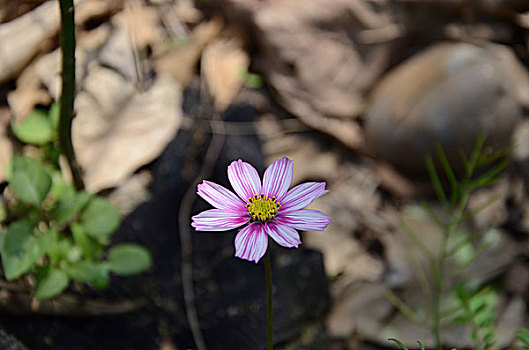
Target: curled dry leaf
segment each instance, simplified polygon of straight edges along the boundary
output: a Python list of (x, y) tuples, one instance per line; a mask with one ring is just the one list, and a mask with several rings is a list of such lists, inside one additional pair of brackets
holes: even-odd
[(155, 49), (159, 47), (162, 43), (162, 32), (160, 26), (160, 20), (155, 7), (153, 6), (145, 6), (140, 0), (130, 0), (124, 3), (124, 9), (122, 12), (115, 16), (114, 21), (117, 25), (123, 28), (126, 28), (130, 36), (134, 48), (141, 50), (146, 48), (148, 46)]
[[(9, 22), (0, 25), (0, 82), (4, 82), (13, 77), (29, 64), (36, 55), (51, 49), (50, 45), (55, 44), (54, 38), (58, 33), (60, 26), (58, 3), (53, 1), (47, 1), (29, 12)], [(108, 13), (114, 12), (121, 4), (122, 0), (111, 1), (89, 0), (76, 0), (76, 23), (81, 24), (93, 17), (101, 17)]]
[(188, 42), (183, 47), (175, 49), (162, 56), (155, 61), (155, 70), (159, 73), (168, 73), (174, 77), (182, 86), (186, 86), (190, 81), (194, 74), (194, 68), (203, 50), (207, 43), (219, 34), (223, 27), (223, 23), (221, 19), (217, 18), (207, 22), (201, 23), (195, 28), (191, 34)]
[(4, 107), (0, 112), (0, 183), (5, 181), (5, 168), (6, 164), (10, 162), (13, 154), (13, 149), (12, 144), (8, 137), (6, 133), (8, 127), (10, 123), (9, 111)]
[(140, 204), (148, 200), (150, 196), (149, 190), (148, 188), (152, 181), (152, 175), (148, 170), (144, 170), (120, 183), (116, 190), (111, 193), (108, 198), (111, 203), (118, 207), (122, 216), (125, 217), (130, 213)]
[[(93, 83), (93, 87), (87, 86), (87, 93), (78, 95), (77, 104), (78, 113), (73, 125), (73, 139), (79, 162), (85, 170), (85, 184), (90, 191), (96, 191), (114, 186), (129, 176), (138, 168), (156, 158), (167, 144), (175, 135), (181, 121), (181, 112), (180, 108), (181, 94), (180, 86), (168, 75), (159, 76), (149, 90), (142, 92), (133, 89), (133, 85), (127, 85), (118, 73), (104, 68), (99, 68), (88, 76)], [(98, 100), (95, 96), (106, 97)]]
[[(115, 186), (127, 178), (141, 166), (155, 159), (177, 132), (181, 119), (180, 103), (181, 99), (181, 88), (168, 74), (159, 74), (150, 85), (141, 90), (136, 85), (137, 77), (130, 35), (126, 30), (118, 26), (103, 25), (84, 36), (79, 42), (77, 62), (78, 72), (78, 93), (75, 106), (77, 114), (72, 126), (72, 136), (77, 158), (83, 169), (85, 184), (88, 190), (97, 191)], [(58, 78), (59, 64), (58, 50), (38, 60), (37, 67), (40, 79), (53, 96), (57, 98), (60, 87)]]
[(358, 124), (351, 119), (359, 115), (364, 109), (363, 96), (387, 66), (389, 57), (389, 43), (366, 44), (358, 34), (365, 30), (375, 30), (394, 25), (391, 18), (384, 11), (389, 12), (383, 5), (379, 7), (382, 11), (375, 10), (375, 6), (367, 5), (359, 5), (360, 1), (350, 0), (330, 2), (322, 0), (308, 2), (299, 0), (271, 1), (260, 7), (254, 15), (256, 26), (259, 32), (259, 43), (265, 56), (262, 68), (269, 84), (278, 92), (281, 103), (307, 125), (331, 135), (353, 149), (357, 149), (363, 145), (362, 133)]
[(53, 101), (49, 93), (49, 92), (43, 89), (34, 63), (24, 70), (18, 78), (16, 83), (17, 87), (14, 91), (10, 92), (7, 97), (10, 108), (17, 121), (21, 121), (21, 119), (29, 114), (37, 104), (48, 105)]
[(46, 45), (46, 41), (56, 35), (59, 29), (59, 13), (56, 2), (46, 2), (25, 15), (19, 17), (10, 22), (0, 25), (0, 82), (4, 82), (14, 76), (23, 69), (38, 52)]
[(249, 68), (249, 58), (246, 52), (243, 50), (241, 40), (235, 39), (218, 39), (208, 45), (204, 50), (202, 57), (202, 72), (210, 92), (214, 99), (215, 107), (220, 110), (224, 110), (232, 101), (242, 85), (241, 75)]

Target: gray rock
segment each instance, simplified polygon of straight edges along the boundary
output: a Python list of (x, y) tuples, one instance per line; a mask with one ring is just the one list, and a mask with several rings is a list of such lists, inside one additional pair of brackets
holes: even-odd
[(518, 64), (509, 50), (498, 47), (489, 49), (465, 43), (441, 43), (409, 59), (389, 73), (373, 92), (366, 118), (366, 131), (368, 142), (377, 154), (387, 160), (400, 170), (409, 175), (421, 175), (425, 174), (424, 155), (435, 153), (436, 144), (440, 144), (447, 154), (450, 162), (456, 169), (461, 167), (459, 151), (470, 152), (474, 149), (476, 137), (481, 131), (487, 134), (487, 143), (501, 149), (509, 144), (514, 126), (521, 115), (521, 106), (518, 96), (518, 83), (512, 72), (512, 63)]

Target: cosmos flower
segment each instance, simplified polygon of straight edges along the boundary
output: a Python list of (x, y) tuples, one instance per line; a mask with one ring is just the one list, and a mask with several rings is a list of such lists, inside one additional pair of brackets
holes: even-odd
[(198, 185), (198, 194), (216, 209), (205, 210), (192, 218), (192, 226), (198, 231), (224, 231), (234, 229), (247, 224), (237, 235), (235, 239), (235, 256), (246, 260), (258, 262), (267, 251), (269, 236), (280, 245), (288, 248), (297, 247), (301, 243), (298, 230), (323, 231), (330, 222), (330, 217), (317, 210), (309, 209), (303, 209), (320, 196), (328, 192), (325, 188), (325, 182), (311, 182), (303, 183), (289, 190), (293, 175), (293, 161), (284, 157), (273, 162), (265, 171), (262, 184), (256, 168), (240, 159), (230, 164), (227, 171), (229, 181), (236, 194), (222, 186), (208, 181), (204, 181)]

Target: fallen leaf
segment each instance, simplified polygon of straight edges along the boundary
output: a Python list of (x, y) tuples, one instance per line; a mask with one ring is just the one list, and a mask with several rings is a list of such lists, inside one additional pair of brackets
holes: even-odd
[(248, 54), (243, 50), (241, 40), (234, 38), (229, 39), (218, 39), (209, 44), (204, 50), (201, 61), (202, 75), (205, 79), (210, 92), (214, 99), (215, 107), (219, 110), (225, 110), (235, 97), (242, 84), (242, 73), (248, 70), (249, 62)]
[(150, 198), (149, 186), (152, 181), (152, 174), (148, 171), (144, 170), (132, 176), (119, 184), (117, 188), (110, 194), (108, 198), (111, 203), (118, 207), (123, 218), (130, 213), (140, 204), (146, 201)]
[(140, 0), (130, 0), (125, 2), (123, 11), (118, 14), (113, 18), (113, 22), (117, 25), (126, 28), (131, 38), (131, 41), (135, 49), (142, 50), (148, 46), (155, 47), (161, 45), (163, 41), (162, 37), (163, 35), (160, 26), (160, 20), (155, 6), (145, 6)]
[(354, 0), (348, 0), (332, 2), (321, 0), (308, 2), (300, 0), (270, 1), (254, 8), (252, 18), (259, 34), (259, 43), (264, 56), (261, 69), (267, 81), (278, 94), (280, 103), (288, 110), (309, 126), (323, 132), (331, 135), (352, 149), (360, 149), (364, 143), (360, 127), (353, 119), (360, 115), (364, 109), (364, 96), (389, 63), (389, 46), (387, 42), (365, 44), (359, 35), (353, 34), (367, 30), (381, 29), (393, 24), (388, 6), (377, 7)]
[(219, 34), (223, 27), (223, 23), (221, 19), (217, 18), (207, 22), (201, 23), (193, 30), (187, 43), (180, 48), (175, 49), (160, 57), (155, 62), (155, 70), (159, 73), (170, 73), (182, 86), (186, 86), (191, 80), (195, 73), (195, 66), (203, 50), (207, 43)]
[(0, 111), (0, 184), (6, 180), (5, 175), (5, 166), (10, 162), (13, 155), (13, 147), (11, 142), (7, 135), (7, 129), (10, 124), (10, 119), (9, 110), (6, 108), (2, 108)]
[(159, 76), (147, 91), (141, 92), (134, 89), (132, 85), (125, 82), (119, 74), (111, 70), (99, 67), (90, 72), (85, 85), (86, 92), (79, 95), (76, 102), (78, 112), (73, 124), (73, 140), (79, 162), (85, 170), (84, 178), (87, 190), (96, 191), (114, 186), (129, 176), (138, 168), (156, 158), (176, 133), (182, 118), (180, 107), (181, 93), (180, 86), (168, 75)]
[(0, 25), (0, 82), (4, 82), (13, 77), (25, 67), (37, 53), (47, 46), (47, 41), (58, 33), (60, 23), (59, 18), (58, 4), (55, 2), (46, 2), (33, 10), (7, 23)]
[(7, 97), (10, 109), (17, 122), (21, 122), (25, 116), (27, 116), (38, 104), (43, 105), (48, 105), (52, 102), (52, 98), (47, 90), (43, 88), (34, 64), (33, 64), (23, 70), (16, 83), (17, 88), (13, 91), (9, 93)]

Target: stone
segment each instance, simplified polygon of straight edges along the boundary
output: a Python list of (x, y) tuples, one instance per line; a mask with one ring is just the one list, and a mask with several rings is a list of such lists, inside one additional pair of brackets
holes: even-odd
[(479, 133), (485, 133), (487, 137), (487, 144), (500, 149), (510, 144), (512, 131), (521, 114), (522, 108), (518, 94), (519, 90), (518, 82), (510, 67), (513, 63), (518, 64), (509, 50), (498, 47), (488, 48), (465, 43), (440, 43), (407, 60), (386, 75), (373, 92), (366, 116), (366, 137), (371, 148), (379, 155), (405, 174), (412, 175), (424, 175), (426, 171), (424, 158), (428, 154), (433, 154), (437, 144), (441, 145), (448, 157), (449, 161), (454, 168), (461, 169), (460, 150), (469, 153), (474, 149), (476, 138)]

